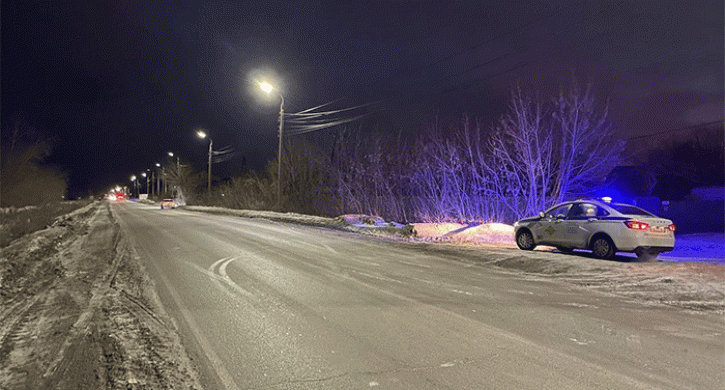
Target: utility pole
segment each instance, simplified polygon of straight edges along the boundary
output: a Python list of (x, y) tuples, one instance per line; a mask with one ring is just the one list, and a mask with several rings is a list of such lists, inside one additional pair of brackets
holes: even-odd
[(280, 106), (279, 123), (279, 132), (278, 155), (278, 204), (281, 208), (281, 184), (282, 178), (281, 174), (282, 154), (283, 131), (284, 121), (284, 98), (280, 93), (281, 102)]
[(208, 164), (208, 193), (210, 196), (211, 178), (212, 156), (212, 146), (213, 142), (211, 138), (209, 138), (209, 143)]

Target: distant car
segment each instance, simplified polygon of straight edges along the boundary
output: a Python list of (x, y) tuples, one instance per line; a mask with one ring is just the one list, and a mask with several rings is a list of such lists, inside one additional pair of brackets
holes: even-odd
[(176, 207), (176, 202), (173, 200), (175, 199), (163, 199), (160, 203), (161, 210), (162, 209), (175, 209)]
[(121, 192), (112, 192), (106, 196), (109, 201), (114, 202), (121, 202), (125, 200), (125, 194)]
[(616, 252), (634, 252), (641, 260), (650, 261), (656, 259), (659, 253), (673, 251), (675, 240), (674, 234), (675, 226), (671, 220), (658, 217), (633, 205), (606, 202), (592, 199), (564, 202), (540, 213), (539, 216), (523, 219), (514, 224), (515, 241), (521, 250), (532, 250), (538, 245), (546, 245), (553, 246), (564, 252), (570, 252), (576, 249), (590, 249), (596, 257), (607, 259), (614, 257)]

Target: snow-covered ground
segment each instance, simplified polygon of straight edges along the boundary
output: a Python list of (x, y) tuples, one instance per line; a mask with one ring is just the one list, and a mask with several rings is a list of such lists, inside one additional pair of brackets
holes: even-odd
[(689, 261), (706, 262), (721, 263), (725, 264), (725, 233), (693, 233), (695, 234), (676, 235), (675, 247), (673, 251), (660, 255), (661, 260), (666, 261)]

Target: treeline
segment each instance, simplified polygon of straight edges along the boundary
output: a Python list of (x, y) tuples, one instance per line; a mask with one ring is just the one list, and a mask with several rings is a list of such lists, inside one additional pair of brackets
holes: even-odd
[(56, 169), (43, 165), (44, 160), (51, 154), (51, 143), (33, 127), (22, 120), (18, 115), (11, 120), (9, 127), (4, 127), (0, 152), (0, 207), (15, 207), (34, 206), (60, 202), (65, 198), (67, 187), (67, 182), (64, 174)]
[(617, 165), (624, 145), (615, 139), (607, 118), (607, 107), (596, 100), (589, 89), (570, 89), (548, 99), (516, 87), (512, 92), (509, 108), (494, 124), (485, 124), (473, 118), (464, 117), (455, 123), (434, 122), (416, 136), (348, 127), (287, 141), (282, 160), (282, 197), (277, 199), (277, 161), (272, 161), (263, 172), (248, 174), (217, 186), (208, 194), (197, 186), (193, 203), (233, 208), (278, 210), (329, 216), (351, 213), (375, 214), (396, 221), (510, 221), (534, 214), (555, 203), (576, 195), (589, 193), (602, 183), (610, 169)]

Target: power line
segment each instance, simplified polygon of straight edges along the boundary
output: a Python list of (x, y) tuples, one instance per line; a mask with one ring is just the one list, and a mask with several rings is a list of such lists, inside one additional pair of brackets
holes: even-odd
[(639, 136), (632, 137), (625, 139), (629, 141), (640, 139), (647, 138), (660, 135), (673, 133), (683, 131), (690, 130), (715, 124), (724, 122), (724, 120), (717, 120), (711, 122), (695, 125), (667, 130), (660, 132)]
[[(473, 80), (453, 85), (439, 92), (438, 94), (444, 94), (462, 88), (477, 84), (482, 82), (511, 72), (520, 69), (524, 68), (537, 63), (545, 63), (553, 60), (553, 56), (549, 55), (548, 60), (544, 61), (536, 59), (525, 62), (520, 63), (502, 71), (482, 78), (478, 78)], [(579, 45), (568, 50), (575, 50), (598, 41), (600, 41), (608, 36), (611, 32), (607, 34), (600, 36), (597, 41), (589, 40), (583, 42)], [(604, 9), (599, 11), (592, 16), (585, 17), (574, 24), (578, 24), (588, 19), (591, 19), (606, 12), (608, 10)], [(568, 28), (567, 30), (561, 31), (554, 36), (557, 37), (571, 30), (573, 28)], [(538, 49), (534, 54), (537, 53), (544, 49)], [(563, 52), (567, 49), (560, 49), (559, 52)], [(486, 62), (489, 63), (497, 59)], [(521, 56), (526, 55), (523, 52)], [(616, 5), (621, 4), (619, 1)], [(539, 58), (541, 57), (535, 56), (535, 58)]]
[[(509, 52), (503, 55), (497, 57), (469, 67), (453, 76), (456, 77), (474, 70), (490, 64), (494, 62), (505, 58), (511, 55), (513, 51), (509, 51)], [(581, 24), (590, 20), (596, 17), (605, 11), (600, 11), (596, 13), (578, 20), (573, 23), (571, 23), (567, 29), (556, 33), (555, 37), (561, 36), (565, 33), (574, 29)], [(524, 53), (537, 45), (533, 44), (523, 44), (513, 50), (519, 50), (523, 49)]]
[(453, 58), (468, 51), (474, 50), (486, 44), (502, 38), (513, 33), (534, 25), (544, 20), (563, 14), (564, 11), (569, 8), (571, 8), (575, 5), (569, 5), (549, 14), (536, 19), (530, 22), (497, 35), (493, 37), (486, 40), (481, 41), (465, 49), (460, 50), (451, 54), (444, 58), (434, 62), (431, 64), (435, 65)]
[(345, 118), (325, 123), (315, 124), (304, 126), (294, 127), (289, 131), (285, 131), (285, 135), (297, 135), (320, 130), (337, 126), (344, 124), (350, 123), (363, 118), (369, 115), (371, 113), (364, 113), (351, 118)]

